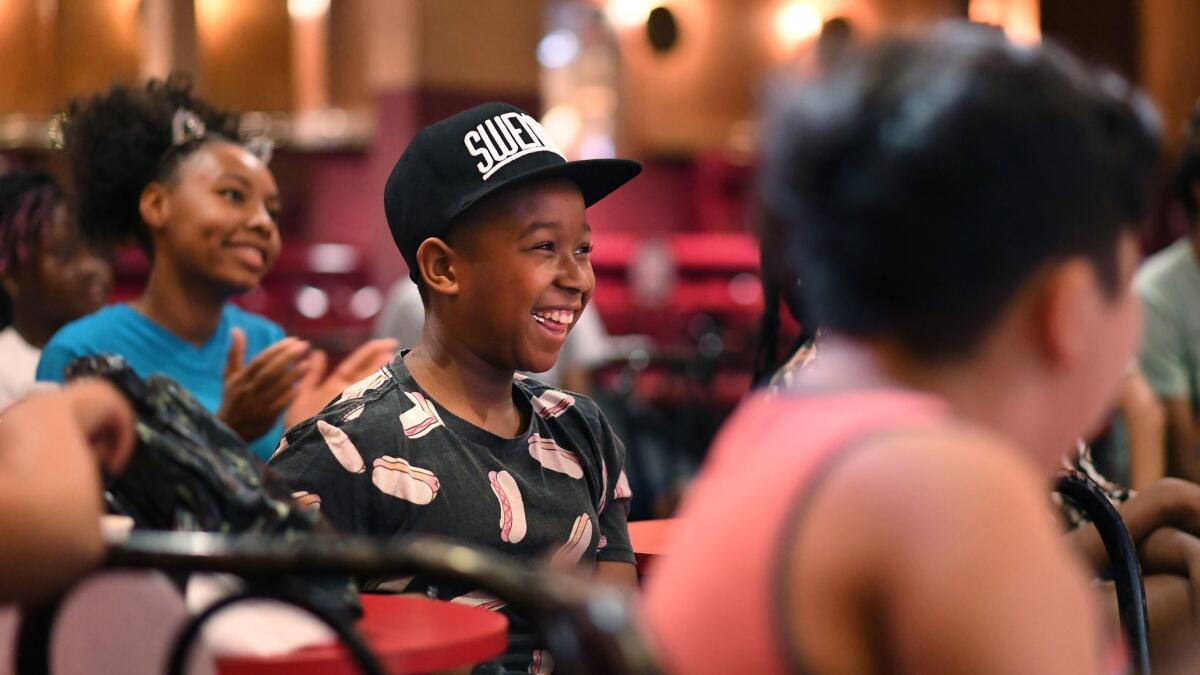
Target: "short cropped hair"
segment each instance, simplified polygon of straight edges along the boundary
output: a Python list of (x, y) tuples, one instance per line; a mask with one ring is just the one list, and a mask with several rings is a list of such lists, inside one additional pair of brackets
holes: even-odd
[(1117, 75), (1090, 72), (1064, 51), (1052, 45), (1017, 46), (996, 31), (950, 23), (922, 37), (896, 37), (847, 53), (814, 81), (786, 87), (771, 104), (765, 121), (760, 196), (769, 216), (788, 232), (789, 250), (808, 311), (822, 327), (860, 338), (887, 337), (925, 363), (969, 356), (1023, 284), (1048, 263), (1076, 256), (1088, 258), (1108, 292), (1118, 291), (1117, 246), (1122, 231), (1139, 225), (1148, 211), (1159, 160), (1159, 121), (1149, 103)]

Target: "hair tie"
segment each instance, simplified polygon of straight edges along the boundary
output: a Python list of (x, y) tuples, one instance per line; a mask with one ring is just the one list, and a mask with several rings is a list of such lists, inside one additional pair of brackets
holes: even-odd
[(179, 146), (202, 139), (205, 135), (207, 130), (206, 125), (202, 119), (191, 111), (181, 107), (175, 113), (172, 119), (172, 146)]
[(269, 137), (265, 135), (256, 135), (245, 139), (243, 142), (243, 146), (247, 151), (261, 160), (264, 165), (270, 163), (275, 145), (273, 140)]

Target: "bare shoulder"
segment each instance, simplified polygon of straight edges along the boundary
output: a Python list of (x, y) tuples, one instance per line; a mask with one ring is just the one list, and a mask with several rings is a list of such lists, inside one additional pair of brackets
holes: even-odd
[(813, 518), (829, 517), (841, 521), (861, 515), (864, 527), (892, 530), (897, 527), (911, 528), (905, 536), (923, 532), (936, 537), (979, 524), (977, 520), (998, 514), (1030, 517), (1049, 525), (1045, 502), (1048, 477), (1040, 476), (1018, 447), (983, 431), (960, 425), (944, 425), (940, 427), (893, 431), (867, 438), (848, 450), (818, 490), (821, 494), (813, 499)]
[[(826, 476), (794, 523), (785, 572), (792, 625), (806, 627), (793, 633), (794, 645), (817, 670), (866, 672), (896, 670), (963, 672), (1047, 672), (1050, 664), (1066, 666), (1067, 650), (1095, 651), (1085, 579), (1054, 528), (1047, 501), (1049, 477), (1040, 475), (1018, 448), (995, 436), (962, 425), (889, 432), (858, 443)], [(1007, 650), (1029, 654), (1021, 645), (1029, 641), (1044, 647), (1034, 663), (1009, 656)], [(943, 643), (946, 633), (958, 636), (954, 646), (926, 652), (923, 645)], [(896, 633), (881, 641), (873, 631), (880, 625), (891, 626)], [(1060, 640), (1042, 645), (1039, 630)], [(1039, 620), (1021, 617), (1032, 612)]]

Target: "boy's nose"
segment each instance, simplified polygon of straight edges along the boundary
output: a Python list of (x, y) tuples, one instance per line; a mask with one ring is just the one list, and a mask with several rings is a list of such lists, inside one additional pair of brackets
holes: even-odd
[(594, 286), (594, 276), (591, 271), (590, 262), (580, 262), (572, 256), (564, 256), (557, 282), (560, 287), (582, 293), (589, 293)]

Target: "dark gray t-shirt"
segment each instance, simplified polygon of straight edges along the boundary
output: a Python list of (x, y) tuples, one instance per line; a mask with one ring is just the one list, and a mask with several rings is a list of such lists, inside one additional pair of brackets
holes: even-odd
[[(354, 385), (312, 419), (288, 430), (270, 463), (291, 485), (301, 502), (316, 506), (341, 532), (386, 537), (412, 533), (437, 534), (524, 559), (554, 558), (558, 562), (634, 562), (626, 522), (630, 492), (624, 472), (624, 448), (593, 401), (519, 375), (513, 382), (513, 400), (529, 414), (529, 428), (517, 438), (502, 438), (460, 419), (430, 399), (411, 377), (399, 353), (389, 365)], [(478, 590), (427, 582), (421, 579), (379, 580), (363, 580), (364, 588), (427, 593), (438, 598), (506, 611), (510, 621), (510, 648), (503, 662), (505, 669), (525, 671), (546, 666), (547, 656), (537, 649), (527, 623)]]

